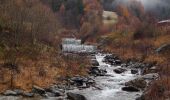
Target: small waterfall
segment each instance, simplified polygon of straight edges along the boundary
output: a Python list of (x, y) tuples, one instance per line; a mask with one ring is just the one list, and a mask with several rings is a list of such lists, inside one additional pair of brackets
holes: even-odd
[(74, 38), (66, 38), (62, 39), (62, 44), (66, 44), (64, 45), (69, 44), (67, 45), (71, 44), (74, 45), (72, 44), (77, 45), (81, 45), (81, 40)]
[(65, 52), (80, 53), (92, 53), (96, 52), (97, 48), (96, 46), (90, 45), (81, 44), (81, 40), (73, 38), (64, 38), (62, 41), (62, 51)]

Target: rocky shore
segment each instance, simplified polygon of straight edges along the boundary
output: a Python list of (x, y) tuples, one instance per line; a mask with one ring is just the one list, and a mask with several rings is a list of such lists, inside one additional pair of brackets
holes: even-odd
[[(77, 76), (69, 78), (64, 78), (66, 79), (64, 80), (68, 82), (64, 84), (58, 84), (50, 86), (52, 87), (46, 88), (42, 88), (37, 86), (33, 86), (33, 88), (31, 92), (26, 92), (24, 91), (19, 89), (7, 90), (2, 94), (1, 95), (0, 100), (7, 100), (5, 99), (12, 100), (42, 100), (89, 100), (86, 95), (83, 94), (84, 92), (88, 92), (88, 89), (94, 90), (95, 95), (101, 91), (106, 92), (105, 87), (111, 86), (111, 91), (115, 90), (121, 93), (131, 93), (136, 92), (135, 96), (136, 100), (142, 100), (141, 92), (143, 95), (149, 85), (154, 80), (159, 78), (159, 75), (156, 73), (152, 73), (146, 74), (144, 73), (147, 68), (147, 70), (149, 69), (153, 71), (156, 70), (154, 64), (148, 64), (137, 61), (130, 60), (130, 61), (123, 62), (118, 56), (110, 54), (97, 54), (95, 55), (91, 55), (91, 59), (92, 67), (90, 67), (89, 72), (89, 76)], [(84, 93), (87, 94), (93, 96), (93, 94), (88, 93)], [(116, 88), (112, 88), (115, 86), (114, 85), (118, 87)], [(126, 99), (129, 100), (133, 100), (131, 99)], [(109, 97), (108, 100), (110, 100)], [(126, 92), (121, 92), (124, 91)], [(90, 99), (93, 100), (95, 99)], [(119, 99), (114, 99), (117, 100)]]

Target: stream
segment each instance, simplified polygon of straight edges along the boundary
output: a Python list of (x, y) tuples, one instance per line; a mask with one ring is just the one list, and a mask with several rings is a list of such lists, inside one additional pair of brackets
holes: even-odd
[[(69, 92), (76, 94), (78, 94), (83, 96), (87, 99), (82, 99), (85, 100), (124, 100), (134, 100), (142, 95), (142, 91), (136, 92), (127, 92), (122, 90), (123, 87), (125, 87), (125, 83), (129, 81), (133, 80), (141, 76), (140, 74), (131, 74), (131, 70), (130, 68), (126, 68), (126, 69), (127, 70), (122, 73), (117, 74), (114, 70), (122, 67), (120, 66), (116, 66), (108, 64), (104, 62), (105, 57), (110, 54), (104, 54), (98, 53), (93, 56), (91, 60), (96, 60), (99, 64), (99, 66), (95, 66), (99, 68), (99, 69), (106, 70), (107, 73), (106, 74), (102, 76), (98, 76), (90, 75), (89, 78), (93, 80), (95, 83), (95, 85), (87, 88), (80, 88), (76, 87), (73, 89), (67, 90), (66, 88), (64, 95), (60, 96), (62, 97), (51, 96), (47, 94), (47, 97), (42, 97), (36, 96), (32, 98), (25, 98), (21, 96), (0, 96), (0, 100), (68, 100), (66, 94)], [(45, 90), (41, 88), (37, 88), (37, 89), (40, 94), (45, 91)], [(58, 91), (58, 87), (57, 89), (53, 88), (54, 90)], [(81, 99), (72, 99), (75, 100), (83, 100)], [(55, 92), (58, 93), (60, 92)]]
[(99, 66), (97, 66), (101, 69), (105, 69), (107, 71), (107, 75), (105, 76), (100, 76), (94, 77), (90, 76), (96, 81), (96, 86), (100, 87), (101, 89), (101, 90), (94, 88), (93, 87), (80, 90), (78, 89), (72, 90), (71, 92), (83, 95), (88, 99), (86, 100), (134, 100), (142, 94), (142, 92), (130, 92), (122, 91), (122, 87), (124, 87), (125, 82), (127, 82), (136, 78), (140, 76), (141, 75), (131, 74), (131, 69), (127, 69), (124, 73), (118, 74), (113, 71), (114, 69), (121, 68), (121, 66), (113, 66), (108, 64), (104, 62), (103, 61), (106, 54), (100, 54), (100, 53), (95, 55), (97, 62), (98, 60)]

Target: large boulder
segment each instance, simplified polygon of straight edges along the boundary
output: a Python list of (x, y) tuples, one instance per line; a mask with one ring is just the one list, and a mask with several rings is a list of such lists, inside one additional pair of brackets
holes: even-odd
[(132, 92), (137, 92), (141, 91), (137, 88), (132, 86), (126, 86), (128, 87), (123, 87), (122, 89), (123, 91)]
[(69, 92), (67, 94), (67, 99), (72, 100), (87, 100), (85, 96), (82, 95)]
[(126, 71), (126, 69), (122, 68), (121, 68), (114, 69), (114, 72), (118, 74), (120, 74)]
[(23, 92), (25, 91), (18, 89), (14, 89), (16, 90), (6, 90), (3, 94), (6, 96), (20, 96), (29, 97), (33, 97), (34, 95), (34, 93)]
[(70, 80), (71, 84), (74, 85), (78, 86), (82, 86), (85, 81), (86, 83), (88, 79), (84, 77), (78, 76), (74, 77), (73, 76)]
[(13, 91), (17, 93), (19, 95), (23, 95), (24, 93), (24, 91), (20, 89), (14, 89)]
[(118, 56), (112, 55), (106, 55), (104, 58), (104, 62), (108, 63), (112, 65), (120, 65), (122, 63), (120, 59), (119, 60)]
[(136, 79), (135, 79), (131, 81), (125, 83), (125, 86), (131, 86), (136, 87), (143, 90), (147, 85), (147, 83), (144, 79), (140, 78)]
[(30, 93), (26, 92), (25, 94), (24, 92), (22, 96), (27, 97), (34, 97), (34, 93)]
[(46, 94), (46, 93), (45, 89), (42, 88), (34, 85), (33, 87), (33, 91), (32, 89), (33, 93), (36, 93), (42, 95)]
[(94, 80), (88, 77), (85, 77), (77, 76), (70, 79), (71, 86), (72, 85), (73, 85), (80, 88), (88, 88), (89, 86), (94, 84), (96, 82)]
[(3, 94), (6, 96), (17, 96), (18, 95), (17, 92), (10, 90), (6, 90)]
[(61, 89), (56, 88), (55, 86), (51, 86), (50, 88), (46, 89), (46, 91), (48, 95), (52, 95), (51, 98), (53, 96), (58, 97), (59, 96), (63, 96), (65, 91)]
[(106, 75), (107, 71), (103, 69), (99, 69), (98, 67), (91, 67), (90, 70), (90, 74), (97, 76), (105, 76)]

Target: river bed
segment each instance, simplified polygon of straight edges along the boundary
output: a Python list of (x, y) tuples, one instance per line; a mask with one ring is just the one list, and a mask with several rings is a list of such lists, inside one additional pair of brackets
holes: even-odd
[(96, 59), (99, 63), (99, 68), (104, 69), (107, 71), (107, 75), (106, 76), (102, 76), (92, 77), (96, 82), (96, 86), (101, 88), (101, 90), (94, 88), (93, 87), (81, 90), (77, 89), (70, 91), (72, 92), (84, 95), (88, 100), (134, 100), (142, 94), (142, 92), (130, 92), (122, 91), (122, 87), (124, 87), (125, 82), (127, 82), (136, 78), (140, 76), (141, 75), (131, 74), (131, 69), (127, 69), (127, 71), (121, 74), (118, 74), (113, 71), (114, 69), (122, 67), (120, 66), (112, 66), (103, 62), (104, 58), (107, 55), (105, 54), (100, 54), (100, 53), (95, 55)]

